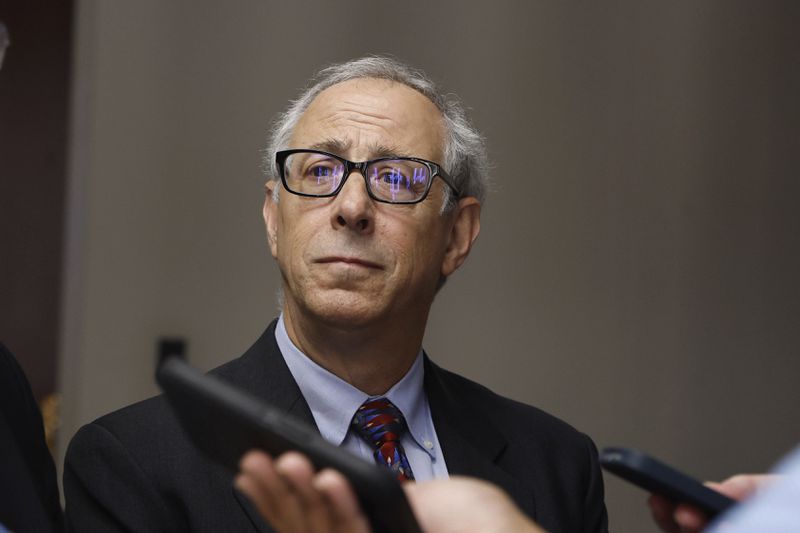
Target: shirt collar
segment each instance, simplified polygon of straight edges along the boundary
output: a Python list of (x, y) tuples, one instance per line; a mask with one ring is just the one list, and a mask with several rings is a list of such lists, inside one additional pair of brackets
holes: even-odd
[[(348, 383), (311, 360), (296, 347), (289, 337), (281, 313), (275, 331), (276, 340), (284, 359), (308, 404), (321, 435), (330, 442), (338, 446), (342, 444), (350, 428), (351, 421), (357, 409), (371, 396)], [(407, 374), (382, 396), (389, 399), (403, 414), (406, 419), (410, 435), (431, 457), (435, 459), (435, 451), (429, 446), (424, 445), (433, 439), (434, 433), (426, 396), (423, 389), (424, 375), (423, 353), (421, 349)]]

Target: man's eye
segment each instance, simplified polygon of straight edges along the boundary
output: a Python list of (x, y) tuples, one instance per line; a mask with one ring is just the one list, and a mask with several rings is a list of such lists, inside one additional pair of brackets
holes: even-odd
[(305, 174), (307, 177), (316, 178), (327, 178), (341, 173), (341, 168), (333, 165), (325, 164), (315, 164), (317, 165), (312, 165), (307, 168)]
[(379, 178), (383, 182), (391, 184), (398, 184), (407, 183), (408, 181), (407, 177), (399, 171), (394, 169), (391, 169), (382, 173)]
[(378, 170), (377, 168), (370, 178), (374, 185), (388, 187), (393, 190), (406, 189), (410, 191), (418, 192), (426, 188), (428, 180), (428, 174), (427, 170), (423, 168), (403, 169), (395, 167), (388, 167)]

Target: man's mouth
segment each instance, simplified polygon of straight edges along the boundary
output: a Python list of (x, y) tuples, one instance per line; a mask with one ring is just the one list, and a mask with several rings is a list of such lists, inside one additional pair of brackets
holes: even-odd
[(325, 257), (317, 260), (316, 262), (322, 264), (326, 264), (339, 263), (353, 265), (373, 269), (378, 269), (382, 270), (384, 268), (380, 264), (367, 260), (361, 258), (340, 256), (334, 256), (330, 257)]

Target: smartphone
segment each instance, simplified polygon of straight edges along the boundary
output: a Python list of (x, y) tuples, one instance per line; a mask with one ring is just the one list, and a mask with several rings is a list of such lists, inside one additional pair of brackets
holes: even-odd
[(390, 471), (335, 446), (324, 440), (316, 430), (278, 409), (218, 378), (202, 373), (177, 356), (170, 356), (163, 359), (157, 368), (156, 379), (183, 427), (197, 448), (214, 461), (236, 472), (241, 456), (247, 451), (254, 448), (261, 449), (274, 456), (290, 450), (299, 451), (308, 457), (316, 469), (329, 467), (339, 471), (348, 479), (375, 531), (385, 531), (393, 533), (422, 533), (399, 483)]
[(650, 492), (661, 495), (675, 502), (691, 504), (704, 512), (710, 520), (738, 502), (705, 486), (699, 481), (644, 453), (634, 449), (621, 447), (607, 447), (600, 452), (600, 463), (604, 469)]

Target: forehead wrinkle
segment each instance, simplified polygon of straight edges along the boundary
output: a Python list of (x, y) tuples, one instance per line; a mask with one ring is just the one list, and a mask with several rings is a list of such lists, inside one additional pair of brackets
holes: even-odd
[(378, 81), (381, 85), (379, 90), (374, 84), (377, 80), (358, 80), (339, 84), (325, 90), (313, 100), (300, 119), (293, 134), (293, 144), (306, 146), (321, 139), (337, 141), (324, 146), (326, 150), (338, 155), (361, 159), (394, 156), (417, 157), (435, 160), (441, 157), (444, 147), (443, 123), (440, 111), (424, 96), (411, 89), (395, 88), (397, 84)]
[(388, 108), (387, 103), (379, 100), (374, 103), (370, 101), (372, 99), (365, 99), (368, 101), (359, 101), (352, 99), (342, 98), (336, 102), (341, 107), (335, 112), (340, 113), (344, 113), (350, 116), (355, 115), (359, 115), (377, 120), (382, 122), (387, 121), (394, 122), (394, 120), (381, 111)]
[[(430, 129), (441, 130), (440, 124), (426, 121), (415, 128), (408, 128), (407, 125), (393, 118), (385, 119), (383, 124), (377, 124), (373, 121), (364, 119), (362, 114), (356, 113), (346, 116), (332, 112), (326, 123), (324, 118), (320, 122), (324, 129), (335, 132), (352, 130), (354, 125), (358, 131), (342, 139), (330, 135), (336, 142), (329, 146), (340, 151), (331, 151), (340, 155), (357, 147), (363, 147), (367, 149), (364, 156), (369, 158), (386, 157), (426, 157), (418, 150), (411, 150), (410, 145), (416, 144), (419, 138), (424, 138)], [(443, 144), (437, 137), (438, 145), (434, 151), (438, 154), (443, 150)]]
[[(422, 112), (433, 116), (426, 117), (425, 121), (436, 127), (441, 127), (442, 113), (428, 97), (413, 88), (391, 80), (387, 80), (371, 78), (364, 78), (342, 82), (325, 89), (312, 101), (305, 113), (316, 107), (330, 106), (327, 115), (346, 114), (351, 120), (364, 121), (355, 115), (372, 118), (380, 122), (388, 121), (394, 123), (398, 120), (405, 121), (410, 113), (403, 108), (408, 105), (418, 108), (425, 107), (428, 112)], [(387, 99), (387, 93), (396, 90), (400, 92), (398, 96), (406, 101), (403, 106), (398, 106)], [(356, 88), (342, 94), (344, 88), (349, 86)], [(322, 120), (331, 117), (323, 116)]]
[(375, 129), (383, 131), (388, 134), (391, 130), (398, 128), (398, 123), (395, 119), (374, 114), (370, 114), (358, 111), (352, 111), (334, 110), (326, 116), (321, 117), (320, 122), (328, 125), (333, 128), (337, 128), (341, 124), (347, 125), (347, 124), (360, 126), (371, 130)]
[[(362, 143), (361, 137), (386, 139), (394, 136), (398, 131), (402, 130), (401, 125), (394, 119), (371, 116), (355, 111), (344, 112), (340, 109), (326, 109), (323, 114), (316, 111), (318, 115), (314, 116), (314, 110), (309, 110), (301, 119), (298, 130), (317, 137), (322, 136), (337, 141), (331, 145), (341, 148), (350, 149)], [(346, 139), (340, 139), (341, 132), (353, 132), (355, 129), (356, 139), (352, 133)], [(348, 142), (346, 146), (341, 146), (343, 140)]]
[(328, 120), (335, 121), (337, 118), (362, 123), (381, 125), (385, 123), (395, 124), (397, 117), (393, 117), (391, 113), (399, 111), (396, 107), (391, 106), (380, 94), (370, 94), (367, 90), (356, 94), (335, 95), (322, 93), (309, 107), (310, 108), (316, 104), (323, 107), (328, 106), (327, 112), (320, 119), (324, 121)]
[[(367, 120), (359, 120), (356, 116), (348, 117), (334, 114), (328, 121), (319, 120), (319, 133), (324, 136), (324, 140), (310, 143), (310, 148), (326, 151), (347, 158), (356, 157), (366, 159), (385, 157), (420, 157), (419, 153), (412, 153), (408, 145), (410, 134), (394, 120), (388, 119), (385, 124), (377, 124), (373, 121)], [(305, 133), (309, 134), (315, 130), (306, 129)], [(310, 141), (317, 135), (311, 135)]]
[[(367, 150), (370, 159), (392, 157), (415, 157), (412, 155), (402, 150), (395, 145), (391, 144), (387, 144), (380, 142), (372, 141), (367, 144)], [(321, 142), (313, 143), (309, 146), (310, 149), (319, 150), (335, 154), (341, 156), (349, 151), (354, 144), (353, 140), (348, 138), (341, 139), (329, 138)]]
[(307, 147), (311, 149), (324, 151), (339, 155), (346, 153), (353, 144), (351, 140), (347, 139), (339, 139), (331, 137), (319, 142), (315, 142)]

